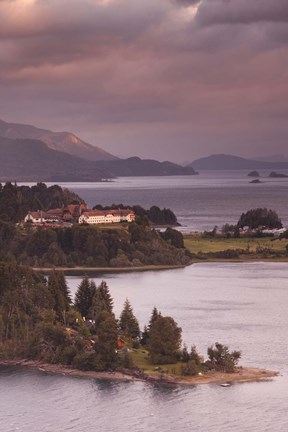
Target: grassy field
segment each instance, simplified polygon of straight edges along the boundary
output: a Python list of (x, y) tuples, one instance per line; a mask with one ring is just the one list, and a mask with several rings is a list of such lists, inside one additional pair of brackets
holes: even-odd
[(230, 249), (231, 250), (239, 249), (245, 251), (253, 252), (257, 252), (258, 248), (264, 249), (268, 248), (276, 252), (285, 252), (287, 243), (288, 245), (288, 240), (286, 239), (278, 240), (280, 239), (262, 238), (232, 238), (228, 239), (222, 238), (204, 238), (198, 237), (186, 236), (184, 240), (185, 246), (191, 253), (209, 253), (219, 252)]
[(146, 374), (151, 375), (158, 375), (162, 373), (174, 375), (181, 376), (181, 368), (183, 365), (183, 363), (179, 362), (175, 364), (167, 364), (163, 365), (151, 364), (148, 355), (148, 351), (144, 349), (138, 349), (130, 352), (133, 362), (137, 367), (143, 370)]

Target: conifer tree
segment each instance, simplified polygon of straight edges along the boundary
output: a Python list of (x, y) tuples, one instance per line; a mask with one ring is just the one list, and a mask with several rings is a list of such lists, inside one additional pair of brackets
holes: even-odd
[(118, 340), (117, 322), (113, 313), (108, 312), (107, 310), (103, 310), (98, 316), (99, 322), (97, 328), (97, 341), (94, 347), (94, 349), (98, 355), (98, 361), (99, 365), (103, 370), (112, 369), (116, 368), (117, 360), (117, 338)]
[(161, 317), (161, 312), (154, 306), (153, 310), (152, 311), (148, 326), (145, 325), (144, 329), (141, 336), (141, 342), (140, 340), (141, 345), (146, 346), (149, 344), (149, 336), (150, 330), (152, 326), (159, 317)]
[(140, 334), (139, 324), (137, 319), (134, 314), (130, 303), (128, 299), (126, 299), (124, 305), (123, 309), (120, 316), (119, 327), (122, 332), (123, 332), (124, 336), (130, 339), (134, 339), (139, 338)]
[(142, 333), (141, 334), (140, 344), (143, 346), (146, 346), (148, 342), (149, 338), (149, 332), (147, 326), (145, 325)]
[(151, 328), (151, 327), (158, 318), (161, 317), (161, 313), (154, 305), (148, 326), (148, 333)]
[(106, 311), (111, 314), (112, 314), (113, 310), (113, 300), (110, 294), (108, 286), (106, 282), (102, 281), (101, 283), (96, 289), (95, 293), (93, 297), (92, 306), (90, 311), (91, 315), (95, 321), (96, 323), (96, 327), (99, 321), (101, 312)]
[(53, 303), (53, 308), (56, 313), (58, 318), (65, 323), (65, 313), (70, 309), (71, 300), (70, 293), (65, 279), (64, 272), (54, 271), (50, 273), (48, 280), (48, 289), (52, 295)]
[(96, 290), (96, 286), (94, 281), (89, 281), (88, 277), (86, 276), (85, 276), (78, 287), (77, 291), (75, 295), (75, 299), (74, 304), (75, 308), (79, 311), (82, 316), (82, 317), (89, 318), (90, 316), (89, 312), (91, 308), (94, 295), (95, 295)]

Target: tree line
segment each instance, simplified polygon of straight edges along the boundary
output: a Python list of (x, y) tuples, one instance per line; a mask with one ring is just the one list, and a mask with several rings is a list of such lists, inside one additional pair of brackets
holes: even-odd
[(132, 267), (148, 265), (186, 265), (190, 263), (191, 257), (190, 253), (185, 249), (182, 234), (172, 228), (168, 228), (165, 233), (160, 233), (143, 224), (136, 222), (130, 223), (128, 230), (118, 229), (99, 229), (95, 226), (88, 225), (84, 226), (76, 224), (70, 227), (52, 228), (41, 227), (37, 228), (31, 227), (23, 229), (4, 221), (0, 221), (0, 251), (5, 255), (9, 255), (11, 259), (15, 259), (18, 263), (35, 267), (50, 267), (54, 266), (67, 267), (83, 266), (90, 267)]
[(244, 213), (242, 213), (237, 223), (238, 224), (224, 224), (220, 231), (216, 225), (211, 231), (204, 231), (203, 236), (206, 237), (215, 237), (219, 236), (219, 231), (222, 236), (226, 238), (240, 238), (240, 230), (246, 227), (247, 229), (246, 236), (259, 236), (257, 237), (267, 236), (267, 234), (263, 234), (262, 231), (264, 229), (270, 229), (270, 230), (283, 228), (282, 222), (279, 216), (275, 210), (264, 208), (257, 208), (255, 209), (251, 209)]
[(19, 186), (8, 181), (5, 185), (0, 184), (0, 220), (13, 223), (16, 223), (22, 220), (27, 215), (29, 211), (34, 211), (41, 210), (45, 211), (49, 209), (65, 207), (69, 204), (74, 202), (80, 203), (84, 202), (78, 195), (64, 188), (63, 190), (59, 185), (55, 185), (48, 187), (43, 183), (38, 183), (32, 187), (26, 186)]

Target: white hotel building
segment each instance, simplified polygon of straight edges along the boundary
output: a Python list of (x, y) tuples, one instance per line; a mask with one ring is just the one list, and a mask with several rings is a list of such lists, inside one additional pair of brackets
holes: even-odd
[(79, 224), (87, 223), (88, 224), (104, 224), (124, 222), (131, 222), (135, 220), (135, 214), (132, 210), (128, 209), (118, 209), (114, 210), (93, 210), (85, 211), (79, 218)]

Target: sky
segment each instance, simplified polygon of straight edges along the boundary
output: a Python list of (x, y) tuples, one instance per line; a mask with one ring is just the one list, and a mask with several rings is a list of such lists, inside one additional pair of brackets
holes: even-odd
[(190, 161), (213, 153), (226, 153), (249, 157), (264, 155), (288, 154), (287, 145), (288, 120), (288, 0), (0, 0), (0, 118), (5, 121), (31, 124), (56, 131), (71, 131), (86, 141), (120, 157), (136, 156), (179, 162)]

